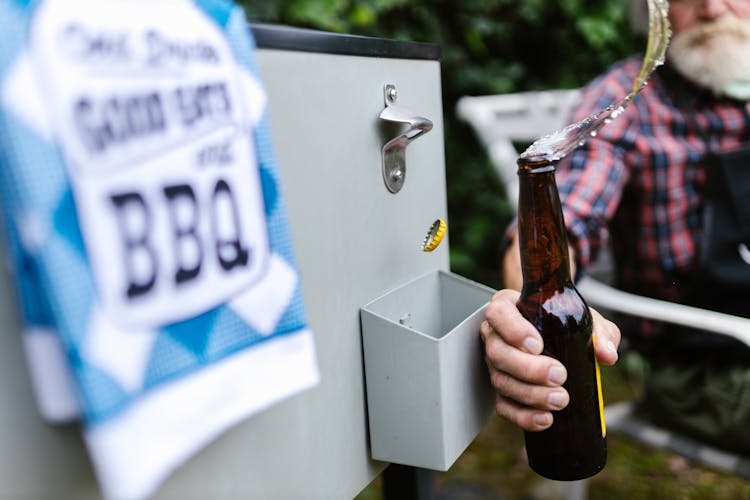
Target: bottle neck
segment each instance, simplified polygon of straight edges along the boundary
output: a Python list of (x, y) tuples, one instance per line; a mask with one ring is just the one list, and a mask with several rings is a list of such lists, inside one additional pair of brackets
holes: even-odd
[(555, 166), (547, 161), (535, 162), (522, 159), (519, 163), (519, 185), (518, 228), (524, 291), (541, 289), (558, 290), (571, 283), (568, 247), (561, 204), (555, 180)]

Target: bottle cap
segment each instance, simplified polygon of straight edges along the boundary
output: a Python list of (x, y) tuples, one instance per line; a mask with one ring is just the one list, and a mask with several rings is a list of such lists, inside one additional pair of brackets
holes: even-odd
[(447, 223), (442, 219), (436, 219), (430, 227), (427, 234), (424, 239), (422, 245), (422, 250), (425, 252), (431, 252), (440, 244), (447, 231)]

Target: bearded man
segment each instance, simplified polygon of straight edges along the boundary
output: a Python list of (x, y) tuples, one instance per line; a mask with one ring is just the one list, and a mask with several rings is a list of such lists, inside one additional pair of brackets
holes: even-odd
[[(750, 0), (671, 0), (669, 16), (674, 36), (665, 65), (659, 68), (624, 113), (559, 164), (556, 174), (575, 266), (580, 274), (593, 262), (608, 239), (615, 261), (616, 285), (633, 293), (750, 316), (750, 261), (733, 249), (729, 258), (741, 261), (735, 272), (717, 272), (715, 266), (722, 263), (713, 250), (730, 218), (715, 208), (728, 201), (738, 185), (742, 194), (731, 202), (745, 231), (750, 229), (750, 29)], [(620, 322), (623, 332), (650, 363), (643, 408), (653, 420), (728, 449), (750, 452), (750, 349), (730, 339), (707, 332), (644, 322)], [(568, 395), (561, 385), (565, 378), (564, 368), (552, 358), (541, 355), (541, 338), (534, 328), (519, 316), (514, 306), (522, 280), (518, 250), (514, 235), (501, 261), (506, 288), (494, 296), (481, 330), (493, 385), (497, 393), (497, 412), (528, 431), (540, 431), (551, 425), (554, 411), (567, 405)], [(641, 56), (619, 62), (584, 88), (583, 99), (572, 119), (578, 121), (627, 95), (640, 70)], [(619, 331), (611, 323), (598, 319), (597, 357), (604, 365), (616, 362)], [(714, 180), (721, 171), (724, 183)]]

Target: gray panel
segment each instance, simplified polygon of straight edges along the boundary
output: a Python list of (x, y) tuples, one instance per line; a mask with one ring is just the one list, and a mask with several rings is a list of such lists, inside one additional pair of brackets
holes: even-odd
[[(332, 499), (353, 497), (387, 465), (370, 459), (368, 438), (359, 314), (360, 306), (427, 271), (448, 268), (448, 240), (430, 254), (420, 252), (420, 242), (435, 217), (446, 218), (442, 115), (438, 61), (386, 59), (261, 49), (259, 59), (269, 97), (270, 113), (310, 323), (315, 335), (322, 380), (318, 387), (281, 403), (231, 429), (177, 471), (157, 493), (156, 498), (193, 499), (249, 498), (276, 499)], [(4, 275), (0, 282), (0, 322), (3, 326), (0, 349), (0, 494), (15, 498), (94, 498), (98, 496), (93, 476), (76, 427), (57, 429), (42, 422), (34, 405), (20, 343), (20, 322)], [(408, 172), (403, 190), (395, 196), (384, 187), (380, 166), (381, 129), (377, 117), (384, 107), (383, 84), (394, 83), (399, 90), (399, 103), (432, 120), (435, 129), (409, 146), (407, 153)]]
[[(162, 491), (162, 498), (205, 498), (207, 492), (218, 498), (214, 483), (218, 478), (228, 496), (242, 494), (252, 498), (352, 498), (387, 465), (369, 459), (359, 308), (376, 297), (432, 269), (448, 269), (447, 243), (428, 255), (420, 250), (420, 242), (435, 217), (446, 217), (442, 115), (438, 63), (434, 61), (412, 61), (267, 50), (259, 50), (260, 67), (270, 99), (271, 123), (289, 211), (291, 227), (310, 321), (315, 336), (322, 381), (319, 387), (255, 416), (228, 433), (176, 474)], [(395, 196), (386, 190), (380, 168), (381, 139), (377, 117), (384, 107), (383, 84), (395, 83), (399, 92), (399, 103), (434, 121), (434, 129), (407, 148), (408, 172), (404, 189)]]

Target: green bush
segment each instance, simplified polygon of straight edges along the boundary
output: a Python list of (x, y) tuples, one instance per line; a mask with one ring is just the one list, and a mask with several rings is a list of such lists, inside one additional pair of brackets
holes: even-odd
[(470, 129), (455, 118), (455, 101), (462, 95), (479, 95), (549, 88), (573, 88), (583, 84), (618, 59), (645, 47), (630, 30), (627, 0), (449, 0), (241, 0), (251, 20), (386, 38), (430, 42), (440, 45), (445, 128), (446, 166), (452, 268), (456, 272), (497, 287), (497, 252), (503, 230), (512, 212), (484, 152)]

